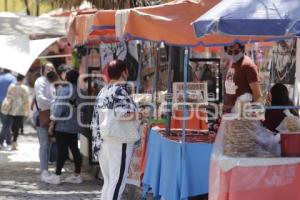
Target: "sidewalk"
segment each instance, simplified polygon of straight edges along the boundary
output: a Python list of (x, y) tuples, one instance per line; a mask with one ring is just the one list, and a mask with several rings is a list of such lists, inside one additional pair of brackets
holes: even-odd
[[(0, 200), (53, 200), (51, 199), (60, 200), (100, 200), (100, 191), (103, 183), (99, 180), (97, 180), (86, 172), (83, 171), (82, 175), (84, 180), (83, 184), (77, 184), (63, 183), (59, 185), (50, 185), (40, 181), (38, 152), (39, 146), (35, 131), (27, 125), (24, 131), (26, 135), (20, 135), (18, 139), (18, 151), (10, 151), (0, 150)], [(68, 161), (64, 167), (65, 171), (62, 174), (62, 178), (71, 174), (73, 170), (73, 164)], [(128, 200), (141, 199), (137, 195), (132, 194), (131, 190), (127, 188), (127, 191), (124, 195), (124, 200)], [(50, 164), (50, 171), (54, 173), (55, 166)]]

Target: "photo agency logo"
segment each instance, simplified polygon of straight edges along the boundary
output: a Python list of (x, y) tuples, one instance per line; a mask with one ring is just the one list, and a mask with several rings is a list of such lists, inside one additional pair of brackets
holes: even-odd
[[(202, 93), (195, 93), (188, 94), (187, 103), (183, 104), (183, 93), (178, 93), (174, 94), (170, 94), (165, 94), (163, 99), (159, 98), (157, 94), (153, 94), (154, 98), (158, 97), (153, 103), (149, 102), (145, 102), (137, 104), (137, 109), (133, 106), (136, 102), (119, 102), (115, 103), (113, 110), (124, 117), (123, 120), (129, 120), (133, 117), (139, 118), (141, 113), (148, 118), (151, 116), (166, 116), (170, 113), (172, 113), (172, 118), (176, 120), (189, 120), (195, 118), (202, 121), (209, 121), (218, 119), (219, 117), (223, 115), (223, 103), (207, 102)], [(77, 88), (73, 87), (72, 84), (64, 82), (58, 82), (54, 83), (57, 88), (62, 87), (67, 87), (69, 88), (68, 92), (57, 94), (55, 95), (56, 102), (51, 107), (51, 111), (55, 110), (55, 107), (60, 107), (63, 111), (61, 116), (52, 117), (57, 121), (70, 120), (76, 108), (77, 120), (80, 127), (90, 128), (91, 121), (95, 106), (98, 101), (105, 101), (104, 99), (100, 100), (99, 91), (108, 84), (105, 76), (99, 73), (81, 74), (78, 80)], [(263, 104), (259, 103), (242, 103), (235, 106), (233, 110), (234, 115), (233, 119), (263, 120), (265, 110)], [(135, 95), (136, 90), (134, 82), (115, 82), (114, 85), (125, 85), (128, 95)], [(115, 98), (122, 100), (125, 96), (122, 95)], [(131, 112), (135, 113), (135, 115), (125, 114)], [(183, 113), (184, 105), (187, 112)], [(200, 101), (196, 95), (201, 96)], [(74, 91), (75, 88), (78, 91)], [(159, 103), (155, 102), (162, 101)]]

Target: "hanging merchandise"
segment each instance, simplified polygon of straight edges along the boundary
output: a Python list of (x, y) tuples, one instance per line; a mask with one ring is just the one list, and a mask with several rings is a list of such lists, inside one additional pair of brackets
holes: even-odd
[(273, 83), (294, 84), (295, 80), (296, 62), (296, 39), (290, 39), (292, 40), (288, 40), (277, 42), (273, 49), (272, 62), (272, 68), (274, 71)]
[(118, 59), (126, 62), (127, 65), (129, 70), (129, 76), (128, 80), (131, 81), (135, 81), (137, 80), (138, 70), (138, 59), (137, 46), (137, 42), (135, 41), (131, 41), (127, 42), (121, 41), (123, 42), (111, 43), (101, 43), (100, 46), (101, 66), (101, 67), (103, 71), (106, 65), (106, 64), (114, 59)]

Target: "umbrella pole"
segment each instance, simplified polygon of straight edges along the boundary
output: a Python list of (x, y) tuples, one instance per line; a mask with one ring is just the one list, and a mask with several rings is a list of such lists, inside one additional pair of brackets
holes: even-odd
[(181, 169), (180, 174), (181, 172), (180, 181), (180, 187), (182, 187), (184, 175), (185, 163), (185, 154), (186, 132), (186, 126), (187, 110), (186, 106), (187, 94), (187, 87), (188, 69), (188, 65), (189, 49), (186, 47), (184, 50), (184, 74), (183, 97), (183, 113), (182, 130), (182, 134), (181, 153)]
[(158, 100), (157, 102), (158, 98), (158, 82), (159, 78), (160, 66), (160, 60), (161, 54), (160, 43), (158, 47), (157, 45), (157, 49), (156, 66), (157, 64), (156, 69), (155, 84), (156, 89), (155, 96), (155, 101), (157, 110), (156, 114), (156, 118), (158, 121)]
[(172, 54), (172, 46), (169, 46), (168, 49), (168, 75), (167, 92), (166, 98), (167, 100), (167, 118), (166, 131), (167, 135), (170, 135), (171, 124), (172, 104), (171, 106), (172, 102), (172, 84), (173, 80), (172, 73)]

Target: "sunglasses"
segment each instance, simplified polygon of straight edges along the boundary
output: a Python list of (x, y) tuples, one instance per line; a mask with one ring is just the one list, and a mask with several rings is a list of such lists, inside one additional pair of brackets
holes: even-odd
[(228, 50), (227, 53), (229, 55), (236, 55), (240, 53), (240, 50)]

